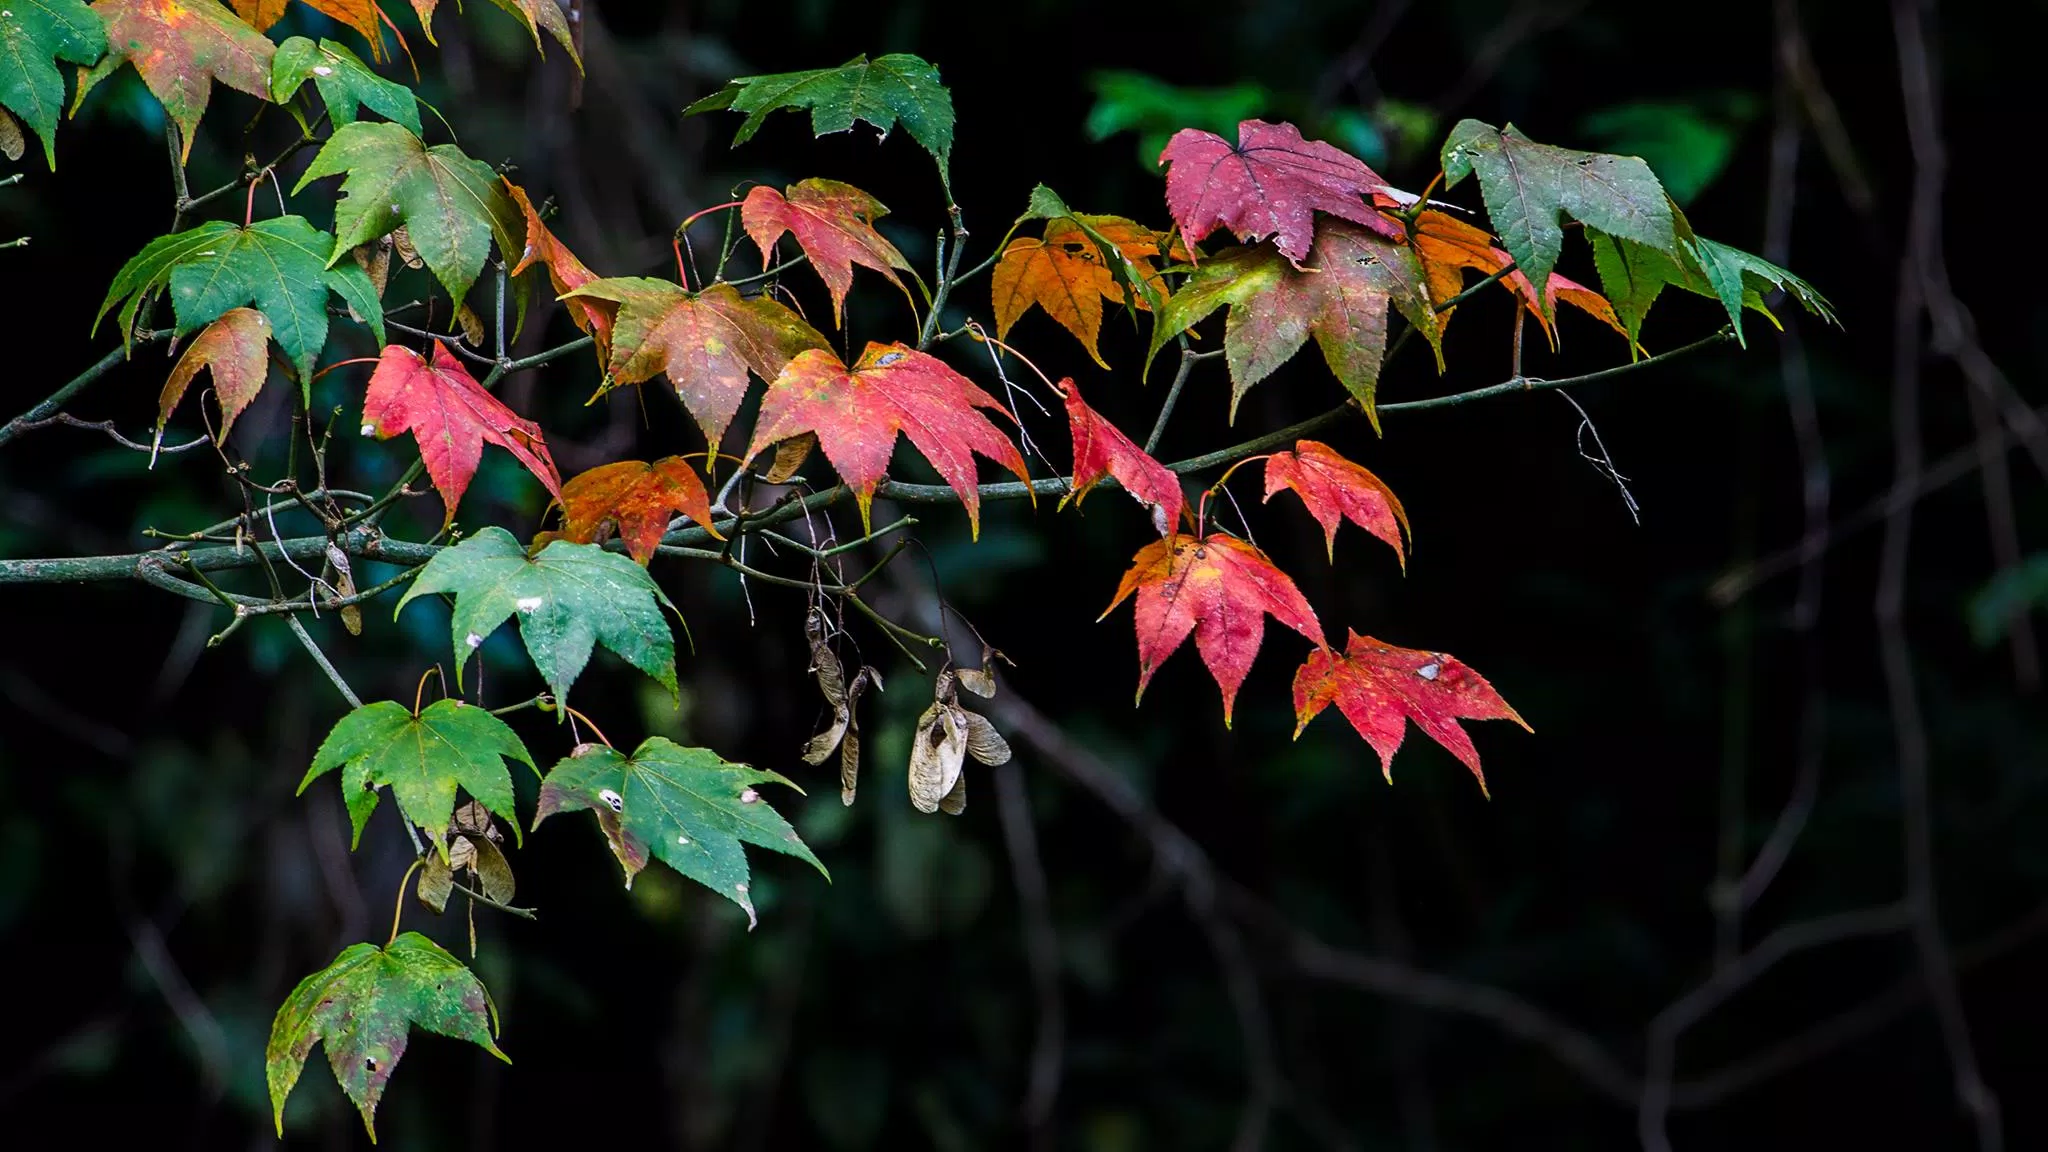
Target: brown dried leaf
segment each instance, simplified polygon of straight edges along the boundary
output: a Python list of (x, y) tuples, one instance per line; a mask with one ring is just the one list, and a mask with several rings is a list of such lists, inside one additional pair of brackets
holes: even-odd
[(770, 468), (763, 478), (769, 484), (782, 484), (793, 478), (819, 443), (817, 433), (808, 431), (785, 440), (776, 445), (773, 461)]
[(430, 853), (427, 857), (416, 886), (416, 895), (421, 904), (438, 915), (443, 913), (453, 890), (453, 871), (450, 865), (442, 861), (437, 854)]
[(1007, 763), (1011, 758), (1012, 752), (1006, 741), (996, 730), (991, 722), (981, 715), (961, 710), (966, 722), (967, 751), (978, 762), (991, 767)]

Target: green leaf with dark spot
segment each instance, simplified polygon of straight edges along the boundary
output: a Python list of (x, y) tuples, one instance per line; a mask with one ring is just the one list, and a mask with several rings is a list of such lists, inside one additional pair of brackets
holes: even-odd
[(374, 1143), (374, 1113), (389, 1078), (407, 1049), (411, 1027), (474, 1043), (506, 1063), (511, 1061), (493, 1042), (497, 1027), (496, 1009), (481, 982), (456, 958), (420, 934), (407, 931), (382, 949), (364, 942), (348, 947), (327, 967), (303, 979), (278, 1009), (266, 1047), (266, 1077), (278, 1133), (282, 1135), (282, 1111), (315, 1043), (323, 1044), (334, 1078), (359, 1111)]
[(308, 382), (328, 336), (327, 293), (336, 292), (364, 319), (381, 345), (384, 337), (383, 316), (366, 274), (354, 264), (331, 270), (324, 265), (335, 240), (299, 216), (287, 216), (259, 221), (246, 229), (223, 221), (209, 221), (191, 230), (154, 240), (119, 270), (95, 319), (94, 328), (121, 301), (117, 318), (126, 342), (143, 299), (168, 286), (178, 336), (193, 332), (238, 306), (253, 305), (269, 319), (272, 335), (303, 383)]
[(325, 263), (335, 266), (355, 247), (405, 227), (417, 253), (455, 300), (461, 300), (479, 275), (494, 239), (508, 265), (518, 263), (524, 250), (525, 221), (491, 167), (466, 155), (454, 144), (427, 145), (407, 127), (394, 123), (358, 121), (337, 128), (294, 188), (295, 193), (317, 178), (345, 174), (336, 211), (336, 237)]
[(331, 40), (314, 41), (305, 37), (292, 37), (279, 46), (273, 60), (270, 83), (273, 100), (285, 105), (309, 79), (313, 82), (336, 128), (355, 122), (358, 108), (367, 108), (409, 129), (416, 136), (422, 133), (417, 98), (409, 88), (379, 76), (344, 45)]
[(955, 117), (950, 93), (941, 82), (936, 67), (916, 55), (900, 54), (883, 55), (870, 62), (863, 53), (839, 67), (736, 78), (722, 89), (689, 105), (683, 115), (728, 109), (748, 114), (732, 141), (735, 147), (751, 138), (769, 113), (782, 109), (810, 108), (815, 136), (850, 130), (857, 119), (869, 122), (886, 134), (900, 122), (916, 141), (935, 157), (943, 180), (949, 182), (949, 160)]
[(1680, 252), (1670, 202), (1650, 167), (1639, 158), (1576, 151), (1532, 142), (1510, 125), (1500, 130), (1468, 118), (1454, 127), (1441, 152), (1447, 189), (1476, 171), (1486, 208), (1502, 244), (1533, 284), (1546, 284), (1561, 252), (1564, 217), (1674, 257)]
[(11, 0), (0, 8), (0, 105), (13, 112), (34, 131), (43, 144), (47, 162), (54, 171), (54, 136), (66, 91), (56, 61), (90, 66), (106, 52), (107, 40), (104, 22), (79, 0)]
[(628, 887), (650, 855), (740, 905), (753, 925), (757, 917), (749, 892), (749, 868), (742, 844), (751, 844), (805, 860), (830, 879), (823, 865), (758, 790), (768, 782), (798, 787), (780, 774), (726, 761), (708, 749), (683, 747), (659, 736), (644, 741), (629, 758), (602, 745), (585, 745), (553, 767), (541, 786), (534, 826), (556, 812), (594, 810), (624, 869)]
[(522, 639), (535, 666), (558, 699), (564, 698), (599, 642), (675, 693), (674, 642), (660, 607), (674, 607), (643, 568), (624, 555), (595, 546), (555, 541), (530, 560), (523, 546), (506, 530), (491, 526), (431, 559), (397, 606), (399, 613), (417, 597), (444, 592), (455, 596), (452, 629), (458, 688), (466, 660), (507, 618), (517, 615)]
[(539, 770), (515, 733), (488, 710), (450, 698), (438, 701), (415, 715), (400, 703), (384, 701), (361, 706), (338, 722), (321, 744), (298, 789), (301, 793), (317, 778), (338, 767), (342, 769), (342, 786), (353, 828), (352, 848), (378, 802), (377, 787), (389, 785), (405, 819), (423, 828), (446, 860), (446, 832), (452, 818), (458, 786), (490, 811), (518, 827), (512, 781), (503, 761), (514, 760)]

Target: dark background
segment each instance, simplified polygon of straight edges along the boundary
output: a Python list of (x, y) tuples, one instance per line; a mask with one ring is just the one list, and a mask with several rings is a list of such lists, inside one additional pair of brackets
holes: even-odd
[[(1273, 627), (1229, 729), (1191, 651), (1166, 663), (1137, 711), (1128, 609), (1095, 624), (1145, 524), (1118, 496), (1072, 511), (990, 504), (972, 548), (959, 511), (930, 509), (883, 602), (911, 620), (932, 583), (1017, 664), (1004, 683), (1204, 852), (1223, 893), (1204, 903), (1156, 855), (1160, 826), (1123, 819), (1077, 769), (1013, 730), (1058, 941), (1063, 1077), (1042, 1147), (1228, 1147), (1263, 1065), (1227, 989), (1250, 980), (1271, 1048), (1270, 1147), (1631, 1146), (1649, 1025), (1718, 970), (1712, 884), (1763, 844), (1803, 768), (1819, 782), (1802, 838), (1739, 932), (1746, 948), (1783, 926), (1900, 899), (1903, 827), (1928, 820), (1941, 930), (1984, 1081), (2001, 1096), (2008, 1147), (2048, 1140), (2030, 1075), (2040, 1055), (2045, 803), (2040, 695), (2009, 642), (1973, 638), (1972, 605), (2000, 567), (1977, 471), (1915, 502), (1902, 622), (1933, 787), (1927, 806), (1901, 805), (1900, 726), (1873, 616), (1883, 525), (1837, 534), (1803, 579), (1795, 567), (1728, 605), (1708, 596), (1717, 577), (1797, 545), (1807, 524), (1792, 404), (1810, 381), (1835, 522), (1881, 498), (1893, 479), (1896, 300), (1914, 178), (1891, 14), (1881, 5), (1526, 3), (842, 4), (810, 3), (606, 4), (589, 13), (580, 108), (560, 50), (537, 63), (521, 29), (484, 3), (440, 17), (438, 50), (411, 34), (431, 100), (480, 156), (562, 207), (556, 230), (600, 274), (670, 274), (668, 230), (742, 179), (847, 178), (891, 206), (890, 233), (922, 271), (944, 212), (926, 156), (902, 136), (812, 139), (790, 114), (732, 153), (733, 116), (681, 120), (678, 109), (731, 76), (911, 50), (940, 65), (960, 113), (952, 172), (978, 261), (1041, 180), (1078, 208), (1165, 222), (1159, 186), (1132, 132), (1089, 138), (1098, 69), (1134, 70), (1191, 89), (1252, 85), (1249, 108), (1351, 146), (1403, 188), (1427, 184), (1444, 130), (1469, 115), (1560, 144), (1644, 150), (1660, 168), (1729, 152), (1685, 207), (1698, 232), (1788, 263), (1836, 303), (1844, 328), (1749, 318), (1749, 343), (1574, 391), (1642, 508), (1640, 526), (1574, 444), (1580, 414), (1551, 394), (1341, 426), (1327, 437), (1400, 492), (1416, 528), (1405, 579), (1381, 546), (1347, 529), (1332, 564), (1291, 497), (1245, 513), (1326, 624), (1455, 653), (1483, 672), (1536, 729), (1475, 725), (1493, 796), (1415, 733), (1387, 787), (1368, 748), (1332, 713), (1292, 741), (1286, 684), (1304, 645)], [(691, 1148), (1007, 1147), (1027, 1143), (1019, 1110), (1047, 1000), (1034, 990), (1012, 854), (985, 769), (957, 821), (910, 811), (898, 781), (925, 681), (866, 633), (890, 690), (868, 704), (865, 790), (851, 811), (793, 754), (818, 718), (794, 592), (753, 588), (758, 627), (730, 574), (668, 562), (654, 570), (691, 625), (681, 709), (607, 658), (577, 685), (578, 702), (622, 744), (661, 732), (798, 778), (810, 796), (776, 797), (834, 874), (756, 853), (760, 923), (657, 868), (627, 891), (586, 818), (551, 821), (512, 856), (534, 923), (478, 912), (479, 970), (501, 1009), (510, 1068), (440, 1038), (417, 1040), (381, 1105), (381, 1142), (399, 1148), (617, 1141)], [(0, 1124), (210, 1148), (272, 1141), (260, 1065), (270, 1015), (291, 985), (351, 941), (381, 938), (409, 849), (381, 814), (352, 857), (331, 782), (291, 793), (341, 702), (280, 625), (262, 620), (208, 651), (217, 611), (129, 585), (7, 588), (0, 662), (0, 924), (8, 956)], [(1969, 1147), (1974, 1138), (1911, 937), (1892, 931), (1798, 952), (1713, 1010), (1678, 1043), (1678, 1147)], [(34, 237), (4, 260), (10, 410), (24, 409), (111, 345), (85, 333), (113, 270), (169, 222), (170, 183), (152, 103), (126, 72), (59, 133), (61, 168), (0, 191), (0, 235)], [(1946, 4), (1930, 25), (1949, 158), (1948, 271), (1990, 359), (2032, 403), (2043, 353), (2022, 162), (2039, 7)], [(0, 553), (13, 557), (134, 551), (145, 525), (187, 531), (240, 507), (205, 451), (143, 463), (89, 432), (51, 427), (0, 453)], [(507, 382), (507, 399), (545, 424), (563, 469), (698, 447), (657, 387), (584, 406), (598, 373), (582, 356)], [(1324, 409), (1340, 394), (1312, 352), (1251, 392), (1230, 431), (1222, 367), (1201, 366), (1159, 454), (1175, 460)], [(373, 608), (359, 641), (325, 618), (313, 628), (364, 697), (404, 697), (425, 664), (447, 658), (444, 616)], [(1120, 315), (1105, 322), (1106, 375), (1036, 313), (1012, 336), (1131, 431), (1150, 426), (1165, 373), (1139, 383), (1140, 342)], [(1459, 310), (1441, 379), (1412, 347), (1388, 367), (1383, 401), (1454, 392), (1508, 376), (1510, 309), (1502, 293)], [(1977, 436), (1962, 372), (1909, 339), (1930, 459)], [(292, 1145), (357, 1145), (362, 1130), (316, 1057), (286, 1114)], [(96, 385), (70, 410), (145, 430), (166, 363), (156, 349)], [(217, 88), (192, 180), (208, 188), (237, 172), (254, 101)], [(539, 528), (537, 489), (490, 453), (463, 519)], [(1557, 377), (1626, 359), (1614, 333), (1567, 315), (1559, 356), (1532, 346), (1527, 371)], [(1623, 1077), (1603, 1090), (1524, 1027), (1533, 1004), (1609, 1054)], [(1659, 352), (1714, 330), (1717, 305), (1667, 297), (1643, 336)], [(901, 336), (901, 300), (863, 272), (849, 316), (855, 338)], [(340, 435), (334, 467), (375, 491), (405, 462), (392, 449)], [(2040, 476), (2022, 452), (2009, 458), (2020, 548), (2042, 545)], [(237, 428), (236, 446), (264, 461), (289, 417), (277, 382)], [(1648, 123), (1708, 126), (1662, 146), (1601, 135), (1619, 107), (1649, 103)], [(489, 695), (516, 700), (534, 688), (508, 633), (485, 648)], [(1343, 950), (1367, 988), (1316, 967), (1287, 924)], [(517, 724), (543, 764), (567, 751), (567, 737), (530, 711)], [(406, 922), (462, 951), (466, 928), (407, 905)], [(248, 128), (246, 148), (267, 157), (293, 130), (275, 115)], [(521, 339), (522, 352), (574, 335), (552, 308)], [(1785, 71), (1779, 49), (1805, 36), (1818, 72)], [(322, 404), (359, 403), (346, 371), (323, 380)], [(324, 226), (332, 183), (293, 202)], [(1062, 466), (1064, 431), (1027, 417)], [(955, 301), (986, 319), (985, 280)], [(1773, 180), (1773, 138), (1799, 149)], [(1563, 271), (1594, 280), (1574, 240)]]

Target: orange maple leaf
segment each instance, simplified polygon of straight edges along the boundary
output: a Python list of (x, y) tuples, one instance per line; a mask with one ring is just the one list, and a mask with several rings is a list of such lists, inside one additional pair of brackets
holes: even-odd
[(1127, 292), (1104, 261), (1102, 253), (1075, 220), (1081, 220), (1116, 248), (1164, 297), (1167, 288), (1147, 259), (1161, 254), (1160, 235), (1123, 217), (1086, 216), (1048, 221), (1041, 238), (1017, 237), (1006, 247), (991, 276), (992, 298), (999, 338), (1006, 338), (1012, 325), (1035, 304), (1079, 339), (1097, 364), (1107, 367), (1099, 352), (1098, 341), (1104, 300), (1122, 302), (1127, 298), (1139, 310), (1150, 310), (1143, 296)]
[(598, 466), (573, 477), (562, 486), (562, 527), (558, 531), (541, 533), (535, 540), (536, 546), (557, 538), (576, 543), (596, 543), (607, 523), (614, 526), (632, 558), (644, 566), (649, 563), (665, 533), (671, 513), (680, 512), (700, 524), (715, 537), (721, 537), (713, 525), (707, 491), (693, 468), (683, 458), (671, 456), (649, 463), (630, 460)]

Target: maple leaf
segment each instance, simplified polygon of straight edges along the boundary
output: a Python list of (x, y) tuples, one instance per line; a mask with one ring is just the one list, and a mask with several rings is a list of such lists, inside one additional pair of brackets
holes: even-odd
[(153, 240), (118, 272), (95, 319), (94, 330), (116, 303), (124, 300), (117, 315), (125, 343), (130, 340), (141, 303), (167, 285), (175, 319), (174, 331), (181, 336), (215, 320), (236, 307), (251, 303), (269, 319), (271, 334), (305, 386), (309, 385), (315, 360), (326, 344), (329, 325), (326, 304), (329, 290), (340, 296), (382, 342), (383, 312), (366, 272), (354, 263), (332, 268), (323, 266), (333, 238), (296, 215), (260, 221), (246, 228), (214, 220), (189, 230)]
[(1266, 613), (1321, 646), (1324, 638), (1316, 616), (1292, 581), (1253, 545), (1219, 532), (1202, 538), (1178, 532), (1138, 551), (1104, 617), (1135, 592), (1135, 620), (1140, 663), (1139, 700), (1156, 669), (1193, 631), (1199, 653), (1222, 691), (1228, 727), (1236, 694), (1260, 649)]
[[(1490, 276), (1510, 267), (1514, 257), (1492, 243), (1493, 237), (1482, 229), (1442, 212), (1432, 210), (1419, 213), (1411, 243), (1422, 261), (1433, 299), (1439, 307), (1463, 292), (1462, 269), (1472, 269)], [(1598, 292), (1552, 271), (1543, 298), (1539, 300), (1527, 275), (1518, 268), (1501, 277), (1500, 282), (1536, 320), (1553, 350), (1558, 346), (1552, 318), (1559, 300), (1577, 307), (1634, 341), (1634, 334), (1624, 327), (1608, 300)], [(1440, 312), (1439, 327), (1447, 327), (1454, 309)]]
[(1377, 212), (1366, 199), (1376, 193), (1409, 201), (1358, 159), (1322, 141), (1306, 141), (1294, 125), (1251, 120), (1241, 122), (1236, 146), (1216, 134), (1191, 128), (1177, 132), (1160, 155), (1159, 163), (1168, 165), (1166, 198), (1171, 215), (1189, 242), (1199, 242), (1221, 225), (1246, 242), (1273, 236), (1279, 250), (1297, 269), (1309, 252), (1315, 234), (1314, 212), (1321, 211), (1397, 239), (1401, 229)]
[(159, 443), (166, 424), (193, 378), (202, 369), (209, 369), (222, 418), (215, 443), (224, 444), (235, 419), (258, 394), (267, 376), (270, 326), (263, 312), (250, 308), (235, 308), (211, 323), (186, 349), (173, 368), (161, 392), (156, 435)]
[(1507, 719), (1533, 731), (1481, 675), (1447, 654), (1396, 647), (1352, 631), (1344, 653), (1323, 647), (1310, 654), (1293, 679), (1293, 698), (1297, 721), (1296, 737), (1311, 719), (1333, 702), (1383, 760), (1383, 773), (1391, 783), (1391, 761), (1402, 742), (1408, 720), (1466, 764), (1486, 791), (1479, 755), (1458, 719)]
[(1646, 315), (1667, 284), (1721, 302), (1740, 344), (1747, 347), (1741, 323), (1743, 311), (1761, 312), (1775, 327), (1778, 322), (1765, 303), (1764, 296), (1774, 290), (1783, 291), (1810, 313), (1831, 324), (1839, 324), (1827, 300), (1808, 282), (1752, 254), (1696, 236), (1681, 210), (1674, 204), (1669, 206), (1679, 246), (1675, 257), (1629, 239), (1588, 228), (1587, 235), (1600, 279), (1623, 331), (1634, 341)]
[[(298, 0), (303, 4), (349, 27), (370, 42), (374, 53), (381, 57), (382, 53), (379, 14), (375, 0)], [(232, 7), (241, 18), (260, 32), (268, 32), (283, 16), (293, 0), (231, 0)]]
[(673, 641), (660, 607), (675, 608), (638, 563), (595, 546), (554, 540), (532, 557), (509, 532), (494, 525), (434, 555), (398, 603), (394, 616), (417, 598), (443, 592), (454, 595), (451, 629), (458, 689), (468, 657), (507, 619), (517, 615), (522, 641), (533, 664), (557, 699), (564, 699), (599, 642), (672, 692), (676, 691)]
[(621, 461), (587, 470), (565, 483), (562, 492), (563, 524), (559, 532), (542, 533), (535, 544), (555, 539), (587, 544), (600, 542), (600, 532), (608, 525), (614, 525), (630, 556), (644, 567), (649, 563), (667, 528), (670, 512), (684, 513), (716, 537), (721, 536), (713, 526), (708, 494), (693, 468), (681, 457), (670, 456), (654, 462)]
[[(545, 266), (551, 284), (559, 299), (598, 279), (594, 273), (561, 242), (546, 225), (523, 188), (502, 177), (506, 191), (525, 222), (525, 243), (521, 257), (509, 274), (518, 276), (537, 263)], [(577, 297), (565, 301), (570, 318), (578, 328), (592, 336), (601, 356), (610, 356), (613, 309), (596, 299)]]
[(960, 497), (977, 539), (979, 498), (973, 455), (978, 454), (1005, 467), (1029, 484), (1027, 467), (1015, 444), (977, 410), (994, 410), (1015, 423), (1015, 417), (999, 402), (938, 359), (899, 343), (870, 343), (851, 370), (827, 349), (800, 352), (768, 387), (746, 458), (751, 459), (770, 444), (814, 431), (825, 454), (857, 498), (864, 526), (871, 528), (870, 503), (884, 476), (899, 432), (904, 433)]
[(407, 1048), (411, 1026), (475, 1044), (507, 1063), (511, 1061), (493, 1042), (497, 1027), (496, 1009), (482, 983), (456, 958), (416, 931), (396, 936), (385, 948), (362, 942), (344, 949), (330, 965), (299, 982), (275, 1016), (265, 1051), (266, 1079), (280, 1138), (284, 1106), (315, 1043), (324, 1043), (329, 1066), (345, 1093), (356, 1106), (374, 1143), (374, 1113), (388, 1080)]
[(1313, 333), (1331, 370), (1378, 427), (1374, 402), (1379, 371), (1387, 340), (1387, 308), (1390, 302), (1436, 349), (1441, 369), (1440, 331), (1422, 266), (1414, 250), (1344, 222), (1326, 221), (1316, 230), (1313, 270), (1292, 268), (1272, 246), (1244, 247), (1204, 261), (1162, 308), (1152, 338), (1153, 352), (1221, 306), (1230, 305), (1223, 344), (1232, 381), (1231, 421), (1245, 392), (1292, 357)]
[[(1079, 339), (1097, 364), (1108, 367), (1097, 349), (1104, 300), (1125, 302), (1127, 293), (1084, 226), (1116, 247), (1162, 297), (1165, 286), (1146, 259), (1162, 252), (1160, 235), (1120, 216), (1057, 217), (1046, 224), (1041, 238), (1017, 237), (1007, 245), (992, 274), (992, 300), (1000, 338), (1006, 338), (1012, 325), (1035, 304)], [(1141, 295), (1130, 299), (1139, 310), (1149, 310), (1149, 304)]]
[(477, 382), (441, 341), (434, 342), (431, 360), (400, 345), (386, 346), (370, 379), (364, 401), (362, 432), (384, 440), (408, 431), (414, 434), (431, 482), (443, 497), (446, 512), (444, 523), (450, 521), (480, 462), (483, 444), (488, 441), (506, 449), (560, 501), (561, 481), (538, 424), (520, 417)]
[[(495, 5), (527, 25), (536, 49), (545, 54), (540, 34), (544, 30), (570, 53), (571, 58), (581, 71), (582, 66), (573, 32), (558, 0), (491, 0)], [(437, 43), (430, 25), (440, 0), (409, 0), (430, 43)]]
[(768, 114), (779, 109), (810, 108), (814, 136), (850, 130), (857, 118), (875, 126), (885, 135), (900, 121), (911, 136), (935, 158), (943, 181), (949, 185), (949, 158), (955, 119), (952, 101), (934, 66), (913, 54), (887, 54), (870, 61), (862, 54), (835, 68), (739, 77), (715, 93), (693, 102), (684, 111), (685, 116), (726, 109), (747, 113), (731, 144), (736, 147), (752, 137)]
[(726, 761), (709, 749), (683, 747), (658, 736), (643, 741), (628, 758), (608, 746), (584, 744), (550, 770), (540, 789), (534, 828), (555, 812), (593, 810), (625, 874), (627, 887), (652, 856), (742, 907), (752, 928), (758, 920), (749, 892), (749, 865), (742, 844), (750, 844), (804, 860), (829, 879), (827, 870), (791, 827), (762, 797), (759, 789), (771, 782), (803, 790), (780, 774)]
[(827, 286), (834, 305), (836, 326), (843, 325), (843, 301), (851, 286), (854, 263), (880, 272), (910, 298), (909, 291), (894, 271), (911, 269), (899, 250), (873, 228), (873, 222), (887, 214), (887, 209), (869, 194), (847, 183), (811, 177), (787, 188), (785, 194), (765, 185), (753, 188), (742, 203), (742, 227), (756, 243), (767, 266), (776, 243), (785, 232), (793, 234), (809, 262)]
[(0, 15), (0, 106), (18, 115), (42, 142), (49, 167), (54, 171), (54, 136), (64, 101), (64, 83), (55, 61), (91, 66), (107, 51), (106, 29), (100, 18), (80, 0), (24, 0), (8, 4)]
[(365, 243), (404, 227), (413, 249), (457, 302), (462, 300), (480, 272), (494, 238), (505, 261), (514, 262), (522, 255), (525, 220), (502, 188), (496, 172), (451, 144), (427, 146), (415, 133), (396, 123), (358, 121), (337, 127), (299, 180), (294, 195), (315, 179), (345, 174), (335, 213), (337, 240), (327, 262), (331, 267)]
[(1329, 557), (1334, 563), (1334, 540), (1339, 524), (1346, 518), (1393, 547), (1405, 568), (1404, 533), (1410, 532), (1406, 514), (1393, 492), (1378, 477), (1319, 442), (1300, 439), (1293, 450), (1275, 453), (1265, 459), (1265, 501), (1284, 490), (1293, 490), (1324, 529)]
[(1532, 284), (1546, 284), (1562, 250), (1562, 218), (1569, 216), (1587, 226), (1673, 255), (1679, 250), (1670, 203), (1655, 175), (1640, 158), (1591, 153), (1534, 143), (1510, 126), (1500, 130), (1468, 118), (1454, 127), (1441, 150), (1446, 189), (1476, 172), (1487, 211), (1504, 247)]
[(569, 301), (605, 302), (617, 306), (606, 374), (611, 385), (635, 384), (664, 372), (715, 450), (745, 397), (749, 370), (766, 382), (776, 379), (798, 352), (829, 347), (826, 339), (791, 310), (768, 296), (744, 297), (729, 284), (715, 284), (693, 294), (670, 282), (653, 278), (623, 277), (590, 281), (565, 295)]
[(320, 94), (331, 122), (337, 127), (355, 122), (359, 106), (371, 110), (419, 135), (422, 131), (417, 98), (410, 88), (377, 75), (348, 48), (332, 40), (314, 41), (304, 37), (291, 37), (277, 47), (270, 78), (271, 100), (285, 106), (309, 79)]
[(269, 99), (268, 83), (274, 51), (273, 43), (215, 0), (97, 0), (92, 9), (106, 24), (107, 53), (91, 68), (82, 71), (73, 104), (74, 113), (90, 90), (125, 63), (131, 63), (181, 132), (181, 160), (188, 161), (196, 129), (208, 104), (214, 79), (259, 99)]
[(438, 701), (415, 714), (398, 702), (382, 701), (361, 706), (340, 720), (320, 745), (298, 789), (301, 795), (317, 778), (337, 768), (342, 769), (341, 785), (356, 843), (379, 801), (378, 787), (388, 785), (406, 820), (424, 829), (444, 854), (458, 786), (490, 811), (516, 822), (513, 783), (503, 761), (513, 759), (539, 771), (514, 731), (486, 709), (451, 698)]
[(1106, 474), (1114, 479), (1150, 512), (1156, 530), (1163, 536), (1172, 532), (1181, 515), (1185, 499), (1177, 476), (1084, 402), (1073, 379), (1065, 378), (1060, 381), (1071, 426), (1073, 470), (1070, 492), (1060, 504), (1072, 500), (1077, 508), (1085, 496)]

